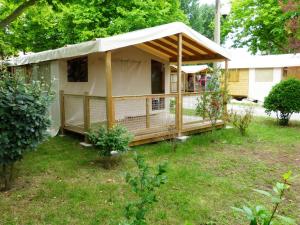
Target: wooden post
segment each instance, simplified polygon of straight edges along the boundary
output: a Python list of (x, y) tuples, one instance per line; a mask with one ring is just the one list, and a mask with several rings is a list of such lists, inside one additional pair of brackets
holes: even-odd
[(114, 116), (115, 118), (114, 111), (114, 104), (112, 94), (112, 68), (111, 51), (107, 51), (106, 53), (105, 51), (105, 62), (106, 80), (106, 105), (107, 123), (107, 128), (109, 129), (113, 127), (114, 123)]
[(186, 90), (186, 73), (183, 73), (183, 91), (185, 94)]
[(85, 91), (83, 100), (84, 110), (84, 126), (85, 138), (85, 142), (88, 143), (88, 139), (87, 132), (89, 131), (90, 127), (90, 106), (89, 95), (88, 97), (89, 93)]
[(228, 74), (229, 76), (228, 71), (228, 61), (226, 58), (225, 62), (225, 66), (224, 81), (224, 82), (223, 99), (224, 97), (223, 101), (224, 107), (223, 119), (225, 123), (226, 122), (228, 118), (228, 111), (227, 107), (228, 95)]
[(196, 85), (196, 75), (194, 72), (193, 77), (193, 92), (196, 92), (196, 87), (195, 89)]
[(176, 126), (178, 134), (180, 137), (182, 130), (182, 88), (181, 90), (182, 82), (182, 41), (182, 33), (180, 33), (176, 36), (178, 37), (177, 50), (178, 50), (177, 55), (178, 56), (177, 63), (177, 88), (178, 92), (176, 104)]
[(150, 98), (147, 97), (146, 100), (146, 128), (150, 128)]
[(61, 122), (60, 131), (61, 135), (64, 135), (65, 121), (65, 107), (64, 92), (63, 90), (60, 90), (60, 115), (61, 119), (60, 117)]

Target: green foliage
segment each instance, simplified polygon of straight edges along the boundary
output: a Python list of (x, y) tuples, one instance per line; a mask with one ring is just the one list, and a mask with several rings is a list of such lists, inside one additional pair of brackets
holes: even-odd
[(290, 79), (282, 81), (280, 83), (275, 85), (272, 89), (269, 94), (265, 99), (264, 104), (265, 109), (266, 107), (266, 113), (270, 114), (271, 112), (275, 112), (280, 125), (288, 125), (290, 118), (293, 113), (297, 113), (300, 112), (300, 80), (294, 79)]
[[(0, 165), (3, 166), (3, 174), (5, 183), (5, 187), (7, 190), (13, 174), (9, 174), (15, 162), (22, 159), (25, 152), (31, 150), (35, 149), (38, 144), (46, 137), (46, 131), (50, 124), (48, 112), (48, 108), (52, 98), (52, 94), (46, 91), (45, 86), (39, 82), (34, 82), (27, 84), (17, 75), (12, 75), (6, 72), (0, 72), (0, 154)], [(10, 171), (6, 168), (10, 166)], [(9, 176), (10, 180), (6, 180)]]
[(41, 51), (64, 46), (65, 45), (113, 35), (176, 21), (188, 22), (186, 17), (180, 7), (179, 0), (134, 0), (130, 1), (124, 0), (113, 1), (107, 0), (95, 0), (91, 1), (83, 0), (75, 0), (63, 5), (58, 0), (55, 6), (55, 11), (53, 6), (41, 1), (37, 5), (30, 8), (4, 31), (4, 35), (0, 37), (0, 46), (3, 41), (3, 47), (7, 49), (2, 51), (8, 54), (12, 52), (11, 47), (15, 51)]
[(97, 131), (93, 131), (88, 134), (89, 139), (92, 144), (98, 149), (99, 149), (99, 154), (102, 156), (111, 156), (111, 152), (113, 151), (122, 152), (129, 150), (129, 144), (132, 140), (133, 139), (133, 135), (129, 133), (125, 127), (118, 125), (117, 125), (112, 128), (108, 130), (102, 126)]
[(219, 120), (223, 114), (224, 110), (224, 91), (221, 87), (221, 71), (218, 69), (216, 69), (211, 72), (211, 76), (209, 80), (207, 80), (205, 90), (200, 97), (197, 98), (196, 113), (198, 115), (202, 116), (203, 119), (209, 118), (213, 128), (215, 128), (218, 119)]
[(215, 8), (213, 5), (203, 4), (200, 5), (198, 0), (181, 0), (181, 9), (184, 11), (188, 18), (190, 23), (191, 27), (203, 35), (212, 40), (213, 40), (214, 36), (214, 26)]
[(155, 174), (152, 174), (151, 169), (145, 161), (141, 155), (135, 154), (134, 159), (139, 170), (138, 175), (134, 176), (129, 173), (126, 174), (126, 182), (131, 186), (132, 190), (138, 197), (136, 201), (129, 203), (126, 207), (126, 216), (127, 222), (123, 223), (123, 225), (147, 225), (146, 219), (146, 215), (150, 208), (154, 203), (158, 201), (156, 194), (156, 189), (160, 187), (161, 185), (166, 183), (166, 176), (164, 175), (166, 172), (166, 163), (159, 165)]
[(255, 189), (253, 190), (260, 194), (268, 197), (274, 205), (272, 209), (273, 210), (270, 210), (263, 206), (259, 205), (252, 208), (247, 206), (243, 206), (242, 208), (231, 207), (236, 211), (239, 212), (245, 215), (250, 222), (250, 225), (271, 225), (276, 220), (282, 222), (279, 224), (286, 224), (284, 225), (292, 224), (296, 225), (295, 221), (292, 219), (288, 217), (280, 215), (277, 214), (279, 205), (283, 202), (284, 198), (285, 191), (289, 189), (290, 187), (291, 172), (288, 172), (283, 175), (283, 183), (277, 182), (275, 186), (273, 188), (273, 193), (267, 191)]
[(246, 130), (247, 130), (249, 126), (252, 121), (253, 117), (253, 109), (249, 107), (250, 108), (246, 108), (243, 113), (234, 112), (233, 110), (230, 112), (229, 117), (229, 123), (230, 121), (233, 125), (233, 126), (237, 128), (243, 136), (246, 134)]
[(233, 33), (234, 45), (236, 47), (240, 47), (247, 46), (252, 53), (256, 53), (259, 51), (266, 54), (272, 54), (290, 52), (293, 49), (286, 49), (288, 38), (288, 32), (285, 28), (286, 22), (290, 20), (294, 15), (284, 13), (280, 5), (278, 0), (234, 0), (232, 3), (232, 10), (223, 27), (223, 33), (225, 34)]

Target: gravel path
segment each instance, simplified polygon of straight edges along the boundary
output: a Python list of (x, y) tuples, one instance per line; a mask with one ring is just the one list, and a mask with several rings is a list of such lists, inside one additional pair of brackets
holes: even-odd
[[(246, 107), (251, 107), (251, 105), (253, 105), (253, 112), (254, 116), (258, 116), (267, 117), (269, 116), (265, 113), (265, 109), (259, 104), (249, 104), (246, 105), (242, 103), (240, 104), (228, 104), (228, 110), (232, 110), (231, 109), (234, 111), (243, 112)], [(299, 120), (300, 122), (300, 114), (298, 113), (292, 115), (291, 120)], [(276, 118), (276, 114), (274, 113), (272, 113), (271, 116), (272, 118)]]

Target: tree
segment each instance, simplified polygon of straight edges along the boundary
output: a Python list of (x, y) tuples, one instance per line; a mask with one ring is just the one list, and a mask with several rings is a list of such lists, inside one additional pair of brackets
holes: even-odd
[(290, 18), (290, 19), (286, 21), (285, 25), (285, 29), (288, 35), (288, 44), (286, 48), (286, 50), (292, 49), (292, 50), (296, 52), (300, 52), (300, 7), (299, 0), (289, 0), (286, 2), (282, 0), (279, 0), (280, 4), (281, 7), (285, 17)]
[[(188, 22), (186, 17), (180, 7), (179, 0), (120, 0), (116, 1), (104, 0), (86, 1), (88, 0), (74, 0), (64, 4), (57, 2), (55, 7), (60, 9), (55, 11), (54, 6), (44, 2), (40, 2), (26, 11), (22, 16), (17, 19), (4, 31), (6, 34), (0, 37), (0, 41), (4, 42), (10, 46), (13, 46), (15, 52), (20, 51), (41, 51), (61, 47), (67, 44), (72, 44), (93, 39), (131, 31), (171, 22), (177, 21)], [(11, 52), (6, 50), (5, 52)]]
[(223, 28), (223, 33), (227, 35), (233, 33), (234, 47), (240, 47), (247, 46), (252, 53), (256, 54), (259, 50), (264, 54), (272, 54), (293, 52), (293, 49), (286, 49), (285, 47), (288, 43), (288, 32), (285, 28), (285, 23), (292, 18), (292, 14), (285, 14), (283, 11), (281, 6), (277, 0), (234, 0), (232, 3), (232, 10), (227, 19)]
[[(0, 27), (1, 29), (7, 26), (8, 25), (24, 12), (26, 9), (34, 5), (37, 1), (38, 0), (26, 0), (22, 2), (12, 11), (7, 9), (13, 8), (11, 6), (17, 3), (18, 5), (19, 1), (15, 2), (16, 1), (12, 2), (8, 1), (7, 2), (10, 6), (9, 8), (8, 5), (4, 6), (4, 9), (1, 11), (6, 11), (5, 16), (4, 18), (1, 18), (0, 23)], [(10, 11), (12, 12), (7, 12)]]
[(14, 75), (1, 71), (0, 74), (0, 152), (0, 176), (0, 180), (3, 185), (3, 190), (8, 190), (10, 187), (13, 175), (13, 169), (15, 162), (21, 160), (25, 152), (35, 149), (38, 144), (46, 137), (46, 130), (50, 124), (48, 109), (51, 99), (51, 94), (45, 90), (43, 85), (39, 82), (34, 82), (26, 85), (24, 81), (20, 76)]
[(284, 126), (288, 125), (290, 118), (293, 113), (297, 113), (300, 112), (300, 80), (294, 79), (295, 78), (291, 79), (290, 79), (282, 81), (278, 84), (273, 87), (269, 94), (265, 99), (264, 104), (264, 108), (266, 109), (266, 113), (270, 114), (271, 112), (275, 112), (277, 116), (280, 125), (284, 125)]
[(213, 22), (214, 22), (215, 10), (213, 5), (203, 4), (204, 5), (199, 5), (199, 1), (197, 0), (181, 0), (181, 9), (184, 11), (188, 18), (190, 23), (191, 27), (203, 35), (212, 40), (213, 40), (214, 36), (214, 26)]

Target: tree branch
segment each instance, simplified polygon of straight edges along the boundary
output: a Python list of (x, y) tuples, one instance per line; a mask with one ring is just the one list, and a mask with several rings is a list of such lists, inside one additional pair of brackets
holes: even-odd
[(19, 16), (29, 7), (34, 5), (37, 1), (38, 0), (27, 0), (24, 2), (15, 9), (12, 13), (2, 20), (0, 22), (0, 28), (2, 29), (8, 25), (12, 22)]

